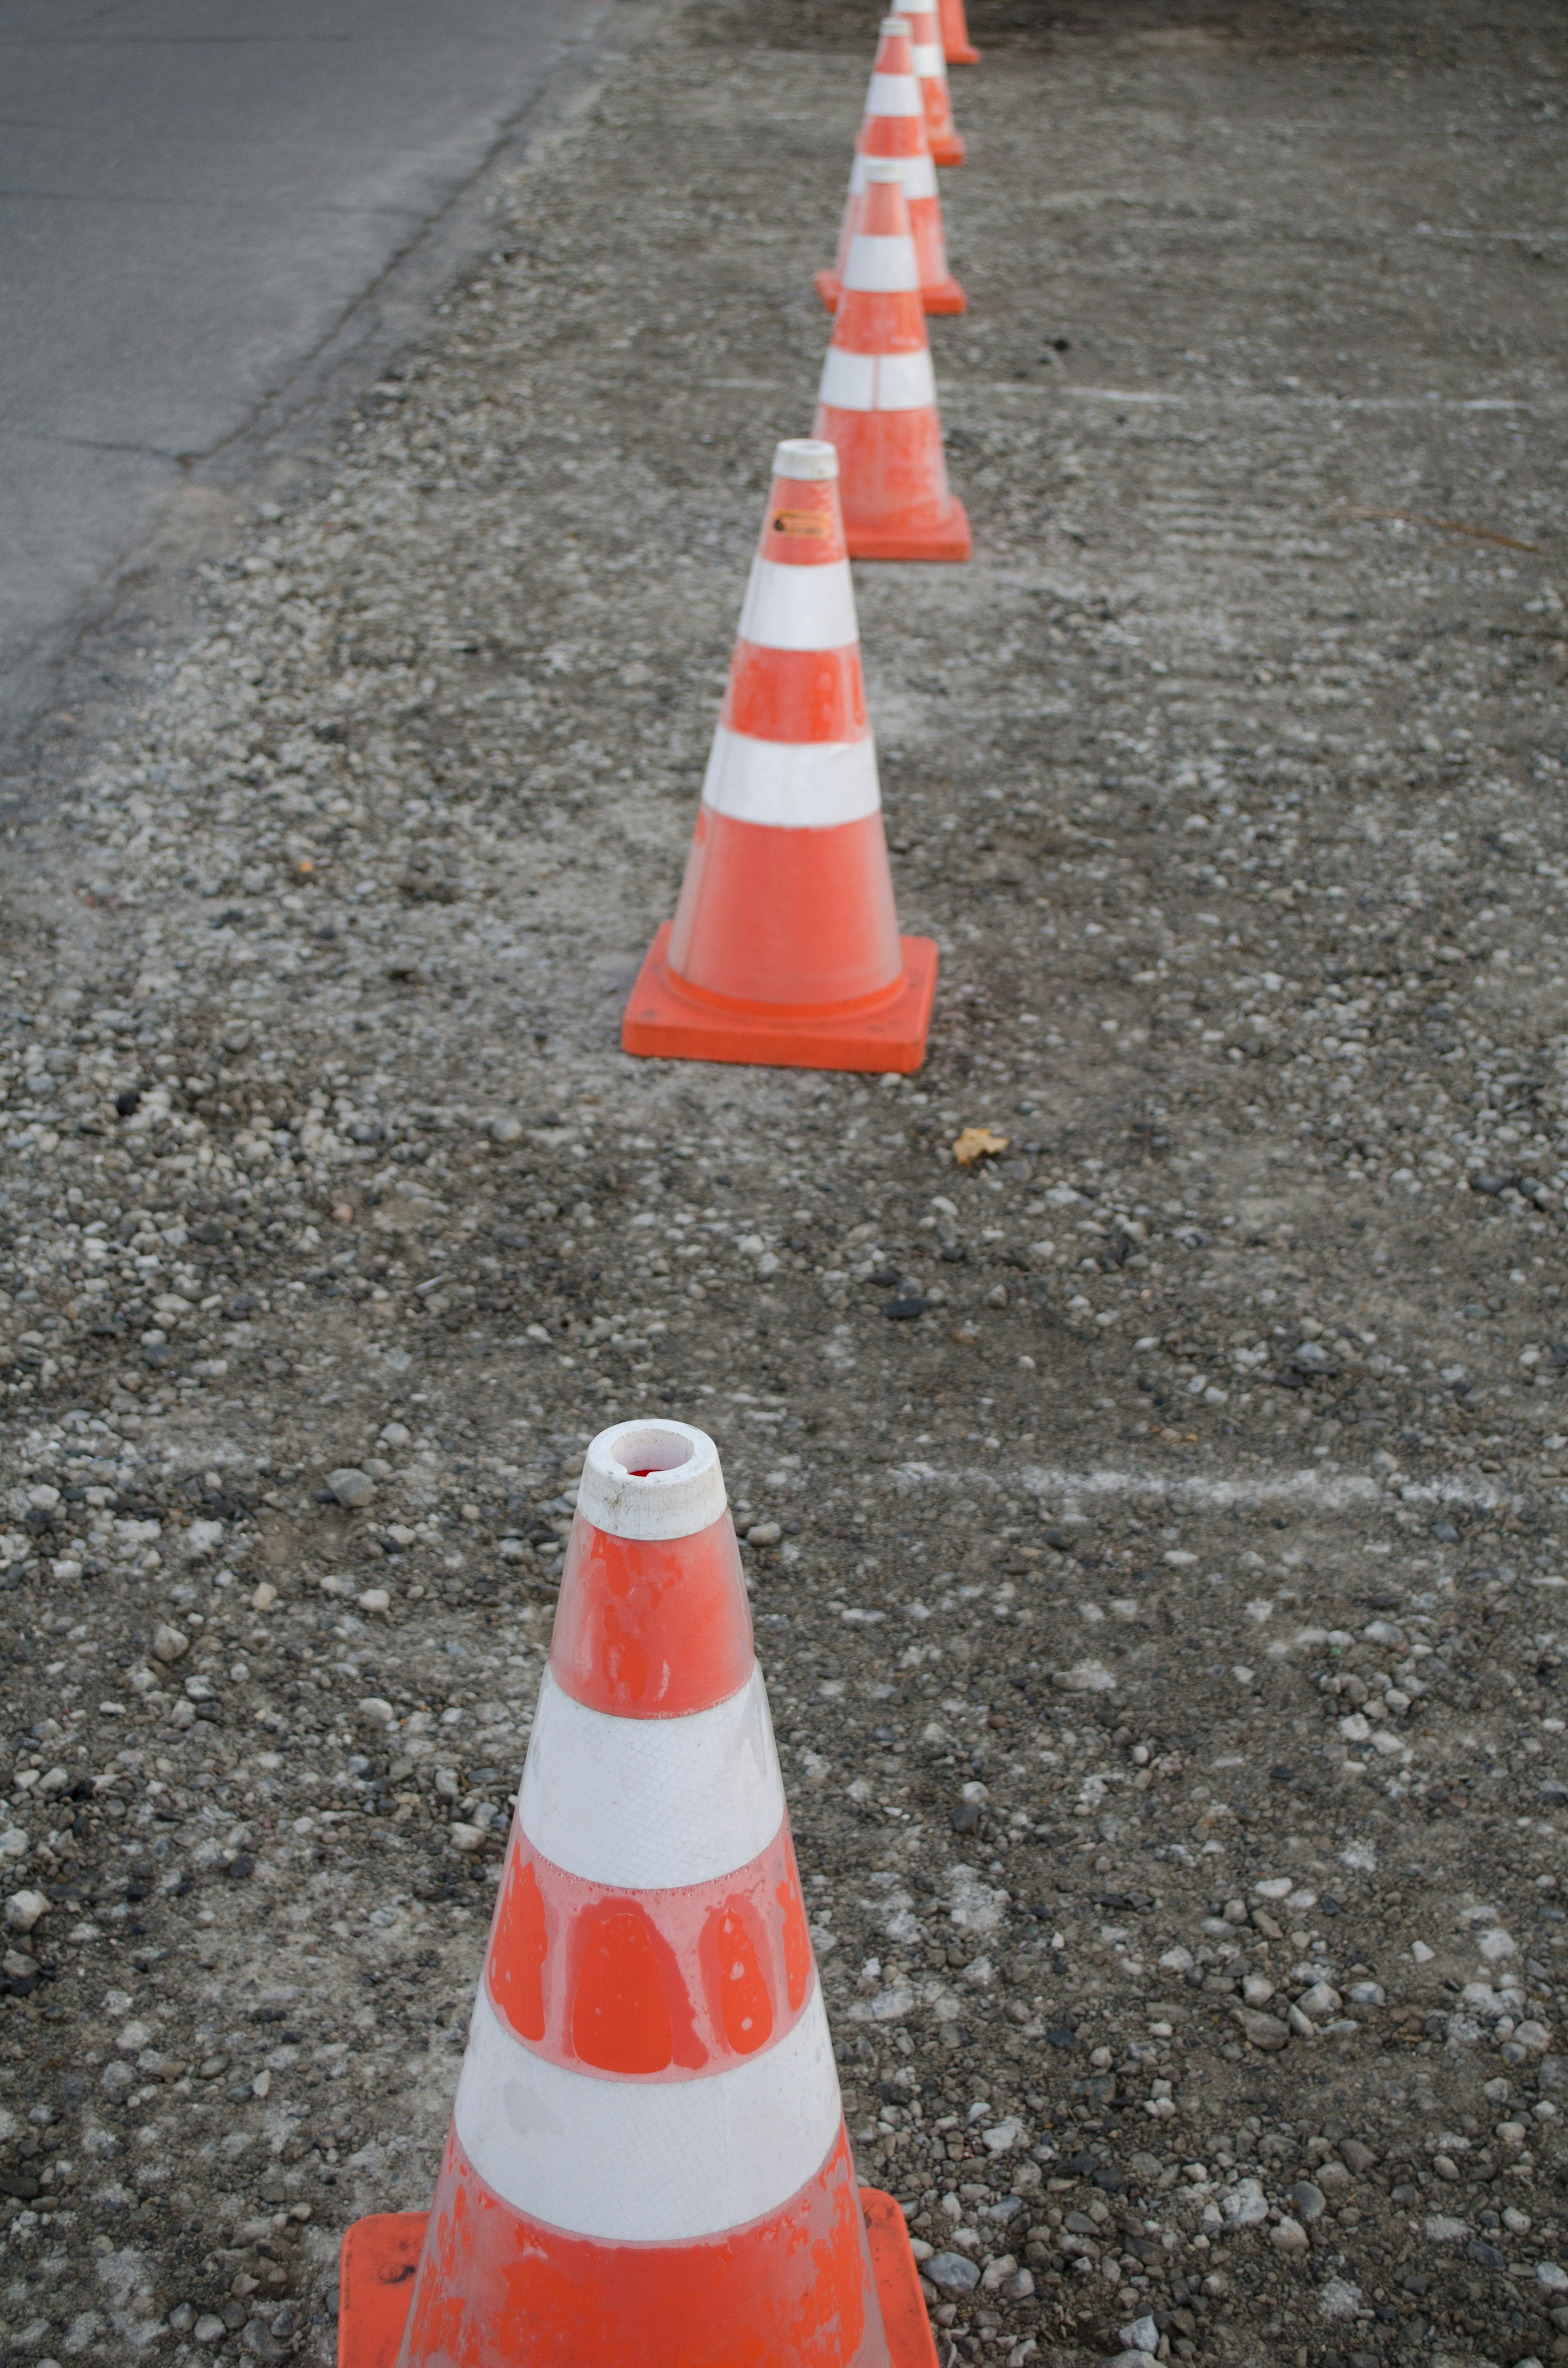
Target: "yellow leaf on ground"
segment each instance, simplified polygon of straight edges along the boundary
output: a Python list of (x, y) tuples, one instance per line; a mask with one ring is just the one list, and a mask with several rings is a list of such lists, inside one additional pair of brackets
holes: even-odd
[(952, 1156), (958, 1165), (964, 1167), (971, 1167), (983, 1157), (998, 1154), (1009, 1148), (1009, 1138), (994, 1133), (986, 1125), (964, 1128), (952, 1146)]

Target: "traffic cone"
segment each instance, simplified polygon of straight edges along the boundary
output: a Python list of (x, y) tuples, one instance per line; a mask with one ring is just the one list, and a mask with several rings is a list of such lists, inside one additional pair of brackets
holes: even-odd
[(844, 288), (821, 381), (812, 434), (837, 450), (846, 544), (852, 559), (964, 561), (971, 555), (971, 532), (964, 508), (949, 489), (940, 422), (905, 199), (896, 162), (869, 161), (863, 207), (846, 265)]
[(967, 27), (964, 0), (939, 0), (939, 18), (945, 58), (948, 63), (976, 64), (981, 54), (971, 41)]
[(942, 167), (962, 165), (967, 148), (954, 123), (946, 63), (937, 19), (937, 0), (902, 0), (897, 12), (910, 26), (913, 67), (920, 87), (929, 147), (934, 163)]
[(964, 291), (949, 269), (935, 167), (931, 158), (920, 87), (915, 73), (909, 27), (901, 16), (882, 19), (877, 55), (855, 154), (835, 266), (814, 276), (819, 297), (829, 313), (836, 310), (851, 239), (858, 225), (869, 159), (894, 159), (900, 164), (919, 268), (920, 293), (926, 313), (956, 315), (967, 308)]
[(838, 496), (838, 457), (831, 443), (798, 439), (778, 445), (768, 507), (744, 601), (726, 698), (714, 738), (676, 916), (657, 932), (622, 1019), (622, 1049), (636, 1054), (812, 1068), (911, 1073), (922, 1063), (936, 980), (937, 947), (929, 939), (899, 936), (882, 819), (874, 745), (866, 712), (853, 590)]
[(737, 1547), (713, 1440), (663, 1418), (604, 1430), (587, 1451), (554, 1626), (433, 2211), (359, 2220), (345, 2237), (340, 2283), (339, 2368), (936, 2368), (937, 2357), (899, 2206), (856, 2181)]

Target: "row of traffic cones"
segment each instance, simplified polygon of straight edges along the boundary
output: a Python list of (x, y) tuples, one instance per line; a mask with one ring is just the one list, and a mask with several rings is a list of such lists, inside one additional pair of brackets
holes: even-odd
[[(363, 2218), (344, 2237), (340, 2285), (338, 2368), (937, 2368), (935, 2347), (900, 2206), (856, 2180), (733, 1522), (713, 1440), (683, 1423), (617, 1425), (589, 1447), (466, 2055), (432, 2211)], [(676, 916), (656, 938), (625, 1016), (628, 1051), (795, 1065), (912, 1070), (923, 1057), (937, 950), (898, 933), (861, 669), (849, 556), (967, 558), (968, 524), (947, 487), (924, 311), (963, 308), (946, 265), (927, 131), (958, 162), (943, 60), (969, 54), (960, 0), (885, 21), (831, 296), (835, 317), (812, 438), (781, 443)]]
[(557, 1611), (433, 2210), (362, 2218), (343, 2240), (338, 2368), (937, 2368), (937, 2356), (903, 2214), (893, 2197), (857, 2184), (739, 1554), (714, 1442), (698, 1429), (666, 1419), (612, 1427), (587, 1450)]
[(849, 560), (964, 562), (971, 551), (969, 519), (949, 484), (925, 314), (962, 312), (966, 299), (948, 265), (934, 160), (961, 163), (944, 57), (967, 49), (961, 0), (941, 0), (943, 24), (935, 0), (910, 0), (881, 25), (834, 269), (817, 276), (818, 293), (835, 316), (810, 439), (781, 443), (676, 918), (657, 932), (625, 1009), (621, 1042), (631, 1054), (823, 1068), (912, 1073), (923, 1061), (937, 972), (935, 943), (898, 933), (871, 732), (866, 711)]

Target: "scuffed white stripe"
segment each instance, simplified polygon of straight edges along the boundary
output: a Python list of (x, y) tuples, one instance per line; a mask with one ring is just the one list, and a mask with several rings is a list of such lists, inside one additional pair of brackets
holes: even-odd
[(716, 731), (702, 790), (702, 802), (715, 812), (739, 821), (784, 829), (825, 829), (858, 821), (880, 810), (880, 791), (874, 742), (869, 733), (856, 742), (778, 743), (754, 739), (721, 724)]
[(869, 84), (866, 109), (867, 116), (905, 118), (922, 114), (922, 102), (916, 79), (913, 74), (887, 74), (873, 72)]
[(851, 571), (847, 558), (821, 564), (793, 565), (754, 556), (738, 630), (741, 638), (759, 646), (789, 652), (814, 652), (843, 648), (858, 643), (858, 636)]
[(1021, 1486), (1028, 1493), (1071, 1508), (1085, 1498), (1128, 1497), (1200, 1509), (1242, 1509), (1290, 1503), (1327, 1513), (1396, 1512), (1402, 1503), (1460, 1504), (1485, 1508), (1514, 1505), (1520, 1501), (1506, 1486), (1495, 1487), (1465, 1474), (1445, 1474), (1419, 1483), (1394, 1470), (1381, 1479), (1360, 1474), (1324, 1474), (1311, 1469), (1261, 1472), (1249, 1476), (1171, 1477), (1146, 1470), (1095, 1467), (1074, 1471), (1058, 1467), (1026, 1466), (1010, 1475), (993, 1467), (940, 1467), (913, 1460), (893, 1469), (893, 1482), (901, 1494), (929, 1487), (995, 1496)]
[(912, 61), (915, 76), (921, 80), (937, 80), (942, 78), (943, 67), (943, 53), (938, 47), (924, 44), (912, 44)]
[(843, 279), (845, 289), (871, 293), (916, 292), (920, 285), (913, 238), (907, 235), (892, 236), (873, 235), (858, 231), (853, 235)]
[(868, 185), (866, 169), (869, 162), (874, 161), (897, 163), (907, 203), (934, 199), (937, 193), (936, 168), (928, 154), (892, 159), (869, 159), (858, 150), (852, 164), (849, 189), (852, 197), (863, 194)]
[(937, 403), (934, 374), (929, 349), (890, 355), (857, 354), (831, 345), (826, 354), (818, 396), (819, 404), (840, 409), (865, 412), (934, 408)]
[(799, 2020), (780, 2042), (745, 2062), (701, 2078), (653, 2082), (602, 2077), (549, 2063), (516, 2038), (497, 2016), (481, 1985), (453, 2114), (458, 2136), (480, 2178), (514, 2210), (557, 2228), (607, 2243), (680, 2243), (712, 2236), (778, 2212), (813, 2178), (835, 2146), (842, 2117), (838, 2086), (820, 1985)]
[(528, 1843), (561, 1870), (608, 1889), (654, 1890), (715, 1880), (752, 1861), (773, 1839), (784, 1816), (784, 1793), (764, 1680), (756, 1665), (745, 1687), (710, 1709), (681, 1717), (633, 1719), (585, 1708), (563, 1691), (547, 1668), (543, 1677), (519, 1794), (518, 1817)]

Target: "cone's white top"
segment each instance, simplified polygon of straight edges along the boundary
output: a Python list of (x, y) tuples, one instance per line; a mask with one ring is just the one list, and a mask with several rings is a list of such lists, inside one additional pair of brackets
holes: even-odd
[(749, 1679), (735, 1694), (705, 1711), (665, 1718), (623, 1717), (586, 1708), (565, 1692), (547, 1668), (541, 1683), (518, 1800), (518, 1818), (528, 1844), (562, 1871), (607, 1889), (653, 1890), (715, 1881), (750, 1863), (773, 1841), (785, 1815), (784, 1793), (764, 1680), (755, 1662)]
[(577, 1497), (578, 1511), (599, 1530), (622, 1538), (648, 1542), (676, 1540), (705, 1530), (723, 1513), (727, 1501), (716, 1447), (710, 1436), (687, 1424), (663, 1417), (617, 1424), (600, 1433), (588, 1447)]
[(869, 732), (857, 741), (794, 744), (765, 741), (740, 734), (721, 723), (716, 732), (701, 791), (704, 805), (734, 820), (781, 829), (833, 829), (865, 818), (880, 810), (880, 789), (874, 743)]
[(864, 179), (867, 185), (873, 183), (890, 185), (902, 181), (903, 175), (901, 161), (894, 158), (867, 158), (865, 165)]
[[(877, 72), (870, 78), (865, 113), (870, 118), (912, 118), (923, 114), (923, 104), (917, 81), (912, 73), (892, 74)], [(907, 33), (908, 28), (901, 24), (899, 29)]]
[(739, 637), (753, 645), (788, 652), (830, 651), (858, 644), (858, 625), (850, 565), (847, 559), (801, 567), (757, 557), (754, 557), (738, 629)]
[(873, 163), (892, 163), (903, 184), (906, 200), (911, 203), (935, 198), (937, 193), (936, 167), (928, 153), (891, 160), (872, 160), (858, 149), (852, 163), (849, 188), (851, 198), (864, 192)]
[(482, 2180), (514, 2211), (557, 2228), (605, 2243), (687, 2243), (739, 2227), (779, 2210), (816, 2175), (837, 2140), (843, 2112), (821, 1986), (816, 1983), (804, 2011), (778, 2043), (706, 2078), (645, 2082), (557, 2065), (534, 2053), (504, 2024), (481, 1985), (455, 2106), (456, 2135)]
[(819, 439), (795, 438), (779, 441), (774, 457), (773, 471), (774, 476), (799, 482), (818, 482), (836, 479), (839, 473), (838, 455), (835, 447)]
[(903, 15), (891, 14), (881, 21), (879, 30), (881, 37), (891, 37), (902, 34), (908, 36), (910, 29), (909, 22)]

